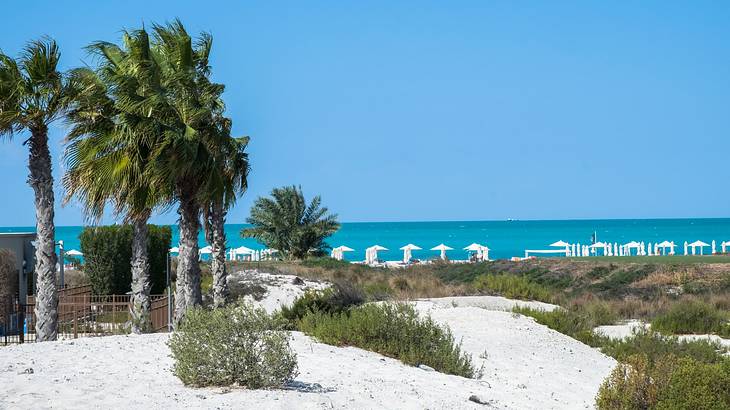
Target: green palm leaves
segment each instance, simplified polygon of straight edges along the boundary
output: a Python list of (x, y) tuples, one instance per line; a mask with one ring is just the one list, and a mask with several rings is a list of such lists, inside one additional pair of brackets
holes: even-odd
[(255, 238), (264, 243), (269, 247), (279, 250), (291, 258), (302, 259), (309, 255), (315, 255), (324, 253), (328, 247), (324, 240), (339, 229), (339, 225), (336, 214), (328, 214), (328, 209), (321, 206), (321, 198), (316, 195), (308, 205), (300, 187), (292, 186), (273, 189), (271, 193), (271, 198), (262, 197), (257, 199), (252, 207), (250, 216), (247, 221), (252, 227), (241, 231), (242, 236)]

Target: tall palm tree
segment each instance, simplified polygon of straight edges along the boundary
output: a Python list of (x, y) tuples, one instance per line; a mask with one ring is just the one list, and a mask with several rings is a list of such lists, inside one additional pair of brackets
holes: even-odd
[(248, 160), (248, 155), (245, 151), (249, 141), (249, 137), (235, 138), (230, 137), (231, 122), (226, 118), (221, 118), (219, 122), (219, 131), (215, 138), (210, 138), (208, 146), (211, 157), (210, 165), (205, 184), (201, 192), (201, 202), (203, 206), (203, 223), (206, 239), (212, 248), (211, 263), (211, 271), (213, 278), (213, 303), (215, 308), (225, 305), (229, 293), (227, 281), (227, 272), (225, 263), (226, 239), (224, 228), (226, 217), (228, 210), (236, 201), (238, 196), (243, 194), (247, 188), (247, 178), (250, 168)]
[(200, 193), (205, 184), (205, 180), (212, 154), (209, 150), (209, 140), (217, 135), (216, 120), (225, 110), (221, 97), (225, 86), (211, 82), (208, 61), (212, 45), (212, 36), (203, 33), (194, 44), (179, 19), (166, 25), (154, 25), (154, 48), (162, 73), (162, 85), (166, 90), (166, 97), (171, 109), (169, 129), (159, 149), (163, 152), (159, 175), (163, 176), (165, 185), (174, 187), (175, 198), (178, 202), (180, 240), (177, 273), (176, 306), (176, 323), (180, 323), (188, 309), (202, 303), (200, 280), (198, 238), (201, 210)]
[(36, 322), (36, 336), (38, 341), (56, 340), (57, 336), (58, 302), (56, 275), (57, 258), (55, 250), (54, 199), (51, 155), (48, 146), (48, 128), (51, 123), (63, 115), (66, 102), (66, 90), (64, 78), (58, 67), (60, 52), (55, 41), (47, 37), (30, 43), (24, 49), (17, 61), (0, 52), (0, 136), (9, 136), (29, 130), (30, 136), (24, 143), (29, 146), (29, 184), (34, 190), (35, 200), (37, 237), (35, 243), (36, 304), (35, 308)]
[(102, 215), (106, 204), (111, 203), (116, 214), (124, 217), (125, 221), (131, 223), (133, 229), (131, 265), (132, 269), (132, 296), (130, 306), (133, 333), (151, 332), (150, 269), (148, 254), (148, 221), (154, 208), (170, 204), (171, 192), (153, 182), (160, 180), (153, 176), (157, 144), (164, 134), (165, 124), (156, 116), (149, 114), (164, 109), (160, 104), (160, 76), (150, 48), (149, 36), (144, 29), (123, 33), (123, 47), (104, 42), (94, 43), (86, 49), (100, 61), (97, 71), (86, 68), (72, 70), (70, 78), (73, 102), (67, 118), (72, 128), (67, 138), (68, 144), (65, 154), (68, 170), (63, 179), (67, 194), (66, 201), (76, 195), (84, 205), (88, 216), (98, 220)]
[(321, 206), (321, 197), (316, 195), (308, 205), (300, 187), (292, 186), (272, 189), (271, 198), (260, 197), (256, 200), (246, 221), (253, 227), (241, 230), (241, 236), (255, 238), (263, 243), (268, 247), (276, 249), (283, 253), (286, 257), (294, 259), (303, 259), (310, 255), (319, 255), (324, 254), (328, 246), (324, 240), (337, 231), (339, 227), (336, 214), (328, 214), (328, 209)]

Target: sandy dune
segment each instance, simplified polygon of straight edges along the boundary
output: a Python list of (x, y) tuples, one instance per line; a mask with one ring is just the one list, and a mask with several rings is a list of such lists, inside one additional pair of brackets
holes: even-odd
[[(304, 409), (337, 408), (362, 409), (382, 408), (433, 409), (494, 408), (501, 409), (572, 409), (591, 408), (599, 385), (615, 364), (614, 360), (587, 346), (538, 324), (530, 318), (506, 312), (487, 309), (504, 307), (504, 300), (465, 298), (451, 298), (413, 302), (418, 310), (449, 326), (478, 366), (484, 365), (484, 377), (478, 381), (404, 365), (398, 361), (356, 348), (340, 348), (318, 343), (298, 332), (292, 333), (292, 346), (298, 355), (300, 374), (285, 390), (253, 391), (242, 389), (187, 389), (170, 371), (172, 363), (166, 343), (168, 335), (117, 336), (14, 346), (0, 348), (0, 383), (4, 394), (0, 396), (0, 408), (68, 408), (75, 407), (104, 408), (219, 408)], [(287, 302), (291, 293), (299, 291), (291, 290), (282, 293), (273, 289), (260, 303)], [(468, 400), (473, 394), (487, 405)], [(279, 278), (284, 283), (291, 283), (290, 278)]]

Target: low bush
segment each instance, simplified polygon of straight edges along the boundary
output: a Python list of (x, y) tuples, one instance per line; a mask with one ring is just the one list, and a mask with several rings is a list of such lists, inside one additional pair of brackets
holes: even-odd
[(470, 378), (481, 376), (473, 366), (471, 356), (462, 352), (460, 344), (456, 343), (450, 330), (437, 324), (429, 317), (421, 318), (411, 305), (399, 303), (395, 304), (384, 304), (370, 304), (351, 309), (346, 313), (329, 314), (321, 312), (314, 312), (307, 315), (300, 321), (300, 329), (324, 343), (340, 346), (355, 346), (391, 357), (396, 358), (409, 365), (426, 365), (438, 371)]
[(526, 278), (520, 276), (510, 275), (483, 275), (476, 278), (473, 283), (474, 289), (479, 292), (483, 293), (500, 295), (509, 298), (527, 300), (535, 300), (549, 302), (554, 301), (553, 293), (547, 288), (539, 284), (532, 282)]
[(730, 360), (715, 364), (702, 363), (690, 358), (678, 358), (672, 355), (666, 355), (652, 361), (643, 355), (632, 355), (616, 367), (604, 382), (599, 390), (596, 401), (596, 406), (599, 410), (640, 409), (684, 409), (709, 410), (730, 408)]
[(724, 349), (719, 343), (706, 340), (681, 340), (676, 337), (666, 336), (647, 330), (642, 330), (634, 333), (631, 337), (619, 340), (602, 337), (594, 339), (598, 348), (599, 346), (602, 352), (620, 361), (637, 354), (645, 355), (651, 361), (667, 355), (672, 355), (678, 357), (687, 357), (702, 363), (717, 363), (722, 361)]
[(730, 336), (730, 315), (705, 302), (692, 300), (687, 300), (675, 304), (670, 307), (666, 313), (657, 316), (652, 322), (652, 329), (667, 334), (702, 334), (713, 333), (722, 336)]
[(312, 258), (308, 258), (301, 261), (301, 264), (306, 267), (314, 268), (331, 269), (336, 269), (347, 268), (351, 265), (348, 261), (344, 260), (339, 260), (329, 257), (320, 257), (318, 258), (314, 257)]
[(533, 318), (539, 323), (591, 346), (600, 348), (602, 352), (619, 360), (637, 354), (645, 354), (651, 361), (655, 358), (670, 354), (680, 357), (689, 357), (701, 362), (714, 363), (721, 361), (724, 350), (718, 343), (705, 340), (683, 341), (675, 337), (667, 337), (656, 332), (646, 331), (638, 331), (631, 337), (623, 339), (613, 339), (594, 333), (593, 329), (599, 325), (598, 318), (588, 313), (578, 310), (557, 309), (550, 312), (526, 308), (516, 307), (513, 311)]
[(310, 290), (300, 297), (295, 300), (291, 306), (283, 306), (280, 312), (281, 316), (287, 321), (290, 329), (295, 329), (301, 319), (309, 313), (314, 312), (318, 312), (326, 314), (334, 314), (343, 312), (354, 306), (362, 304), (365, 300), (362, 291), (355, 287), (349, 284), (341, 282), (336, 282), (332, 288), (316, 291)]
[(174, 373), (185, 385), (200, 386), (226, 386), (236, 384), (254, 389), (261, 388), (279, 387), (291, 380), (297, 375), (297, 365), (296, 356), (289, 346), (289, 334), (282, 329), (282, 324), (268, 315), (264, 310), (247, 303), (230, 305), (224, 308), (212, 310), (197, 308), (189, 311), (184, 322), (171, 336), (169, 344), (175, 362), (173, 369)]

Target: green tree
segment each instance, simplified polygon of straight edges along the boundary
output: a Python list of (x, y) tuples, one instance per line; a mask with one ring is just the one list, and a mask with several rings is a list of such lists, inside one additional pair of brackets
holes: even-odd
[(161, 110), (159, 70), (150, 47), (149, 37), (145, 29), (123, 33), (123, 47), (100, 41), (86, 48), (99, 62), (98, 69), (81, 68), (72, 71), (69, 81), (73, 102), (68, 113), (68, 121), (72, 127), (67, 139), (68, 144), (65, 154), (67, 170), (64, 180), (68, 200), (75, 195), (84, 205), (88, 216), (97, 220), (103, 215), (106, 203), (112, 203), (115, 213), (132, 225), (132, 247), (131, 251), (132, 283), (131, 312), (133, 333), (151, 332), (150, 267), (148, 252), (148, 221), (155, 207), (170, 205), (172, 192), (160, 183), (162, 179), (153, 175), (159, 141), (163, 138), (165, 129), (164, 119), (150, 114)]
[(16, 60), (0, 52), (0, 136), (11, 136), (27, 131), (31, 136), (23, 143), (29, 146), (29, 185), (34, 189), (37, 237), (35, 242), (36, 306), (35, 305), (37, 341), (55, 340), (57, 336), (58, 302), (56, 275), (57, 258), (55, 249), (54, 201), (52, 163), (48, 145), (48, 126), (61, 117), (65, 110), (67, 90), (63, 74), (58, 70), (60, 52), (55, 41), (48, 37), (29, 43)]
[(210, 79), (211, 70), (208, 61), (212, 46), (212, 37), (206, 33), (201, 34), (194, 43), (179, 20), (165, 25), (154, 25), (153, 47), (155, 58), (161, 69), (160, 75), (166, 108), (156, 114), (161, 118), (165, 118), (167, 128), (162, 142), (159, 147), (160, 159), (155, 175), (160, 176), (162, 185), (173, 187), (175, 200), (179, 203), (178, 209), (180, 238), (177, 270), (176, 307), (175, 321), (180, 324), (187, 310), (202, 303), (200, 280), (198, 233), (200, 229), (201, 199), (211, 162), (215, 161), (215, 152), (211, 151), (212, 143), (220, 132), (218, 121), (223, 114), (225, 107), (221, 98), (224, 88), (222, 84), (213, 83)]
[(328, 209), (321, 206), (321, 197), (316, 195), (308, 205), (300, 187), (292, 186), (289, 187), (275, 188), (271, 193), (271, 198), (261, 197), (256, 200), (246, 221), (253, 227), (241, 230), (241, 236), (254, 238), (260, 241), (270, 248), (276, 249), (289, 258), (302, 259), (310, 255), (323, 255), (329, 247), (324, 240), (340, 229), (336, 214), (328, 214)]
[(227, 272), (225, 263), (226, 241), (224, 227), (228, 209), (234, 204), (238, 196), (243, 194), (247, 188), (247, 179), (249, 168), (248, 155), (245, 151), (249, 141), (249, 137), (235, 138), (230, 137), (231, 121), (221, 117), (218, 122), (219, 128), (216, 138), (211, 138), (208, 151), (212, 152), (209, 171), (205, 173), (208, 177), (202, 190), (203, 218), (203, 224), (206, 238), (212, 249), (211, 262), (211, 271), (213, 278), (213, 303), (215, 307), (220, 307), (226, 304), (229, 292), (227, 281)]

